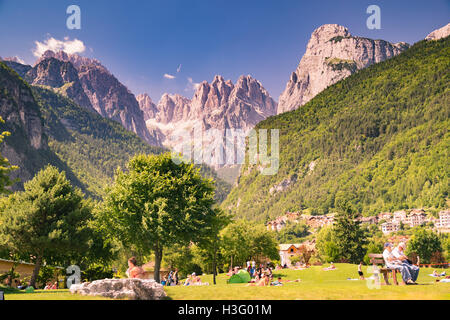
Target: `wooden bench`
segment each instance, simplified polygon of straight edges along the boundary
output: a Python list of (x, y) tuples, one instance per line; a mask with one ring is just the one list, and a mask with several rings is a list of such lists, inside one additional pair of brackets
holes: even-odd
[[(393, 281), (395, 285), (398, 285), (397, 276), (397, 272), (399, 272), (399, 270), (395, 269), (391, 269), (384, 266), (385, 264), (382, 254), (369, 254), (370, 261), (373, 265), (374, 271), (377, 270), (381, 273), (383, 274), (385, 285), (390, 285), (388, 277), (388, 273), (392, 273), (392, 275)], [(383, 267), (379, 267), (380, 264)]]

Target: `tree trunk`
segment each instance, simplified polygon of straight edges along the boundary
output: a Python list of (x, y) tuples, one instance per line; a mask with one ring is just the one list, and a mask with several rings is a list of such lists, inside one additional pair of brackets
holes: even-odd
[(154, 276), (154, 280), (159, 283), (160, 283), (160, 271), (162, 256), (163, 255), (162, 248), (159, 247), (158, 244), (155, 247), (155, 257)]
[(216, 243), (214, 243), (213, 250), (214, 251), (213, 254), (213, 284), (216, 285), (216, 276), (217, 272), (216, 267)]
[(32, 276), (31, 275), (30, 284), (28, 284), (36, 289), (36, 281), (41, 267), (42, 261), (42, 255), (39, 254), (37, 257), (35, 264), (35, 265)]

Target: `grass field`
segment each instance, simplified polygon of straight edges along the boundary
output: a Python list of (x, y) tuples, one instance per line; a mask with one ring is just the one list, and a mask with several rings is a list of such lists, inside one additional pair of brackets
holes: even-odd
[[(227, 300), (236, 299), (275, 300), (279, 299), (288, 300), (309, 300), (324, 299), (328, 300), (355, 299), (373, 300), (380, 299), (396, 300), (419, 299), (441, 299), (450, 300), (450, 283), (436, 283), (435, 278), (428, 276), (434, 269), (422, 268), (418, 280), (419, 285), (397, 286), (384, 286), (370, 289), (366, 281), (354, 280), (347, 280), (347, 278), (357, 278), (357, 266), (348, 264), (336, 264), (337, 269), (333, 271), (323, 271), (322, 268), (329, 266), (314, 267), (304, 270), (281, 270), (274, 273), (274, 277), (281, 276), (283, 280), (290, 280), (301, 279), (300, 282), (287, 283), (278, 287), (248, 287), (244, 284), (226, 284), (227, 275), (222, 274), (218, 276), (217, 285), (212, 285), (212, 275), (201, 276), (203, 282), (209, 282), (210, 286), (166, 287), (168, 299), (179, 300)], [(10, 300), (64, 300), (103, 299), (96, 297), (89, 297), (78, 295), (73, 295), (67, 290), (48, 291), (39, 290), (31, 294), (12, 292), (6, 292), (5, 299)], [(367, 273), (367, 266), (362, 269), (367, 277), (371, 275)], [(436, 269), (440, 272), (445, 269)]]

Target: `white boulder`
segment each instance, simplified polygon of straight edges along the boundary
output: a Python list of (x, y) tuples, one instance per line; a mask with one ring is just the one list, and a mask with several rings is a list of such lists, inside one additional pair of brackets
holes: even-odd
[(160, 300), (167, 296), (162, 285), (153, 280), (143, 279), (104, 279), (102, 280), (97, 280), (80, 284), (75, 284), (70, 287), (70, 292), (74, 294), (75, 293), (83, 295), (100, 296), (117, 299), (142, 300)]

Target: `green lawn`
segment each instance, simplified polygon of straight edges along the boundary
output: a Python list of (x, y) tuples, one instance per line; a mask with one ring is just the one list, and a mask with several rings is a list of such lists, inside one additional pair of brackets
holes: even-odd
[[(379, 299), (443, 299), (450, 300), (450, 283), (436, 283), (435, 278), (428, 276), (434, 269), (421, 268), (418, 281), (419, 285), (395, 286), (382, 286), (378, 289), (370, 289), (365, 281), (345, 280), (349, 278), (357, 278), (357, 266), (348, 264), (335, 264), (337, 269), (333, 271), (323, 271), (322, 268), (329, 265), (312, 267), (305, 270), (281, 270), (274, 273), (274, 277), (281, 275), (283, 280), (288, 279), (293, 280), (301, 278), (301, 282), (288, 283), (278, 287), (248, 287), (244, 284), (226, 284), (227, 275), (219, 275), (216, 287), (212, 284), (212, 276), (208, 275), (202, 277), (202, 281), (209, 282), (210, 286), (167, 287), (166, 291), (169, 297), (176, 300), (189, 299), (212, 299), (217, 300), (240, 299), (273, 299), (294, 300), (337, 299), (368, 299), (372, 300)], [(365, 276), (370, 276), (367, 272), (367, 267), (363, 267)], [(435, 269), (441, 271), (444, 269)]]
[[(63, 290), (37, 290), (33, 293), (26, 293), (23, 291), (10, 291), (5, 293), (5, 300), (112, 300), (104, 297), (84, 296), (76, 294), (71, 294), (67, 288)], [(5, 288), (0, 287), (0, 290), (5, 290)]]
[[(219, 274), (216, 286), (212, 285), (212, 275), (201, 276), (203, 282), (209, 282), (210, 286), (166, 287), (168, 299), (180, 300), (189, 299), (221, 300), (242, 299), (255, 299), (259, 300), (270, 299), (301, 300), (330, 299), (439, 299), (450, 300), (450, 283), (436, 283), (435, 278), (428, 276), (434, 269), (421, 268), (418, 285), (398, 286), (393, 285), (370, 289), (365, 281), (358, 281), (345, 280), (349, 278), (357, 278), (357, 266), (348, 264), (336, 264), (337, 270), (324, 272), (321, 268), (329, 266), (314, 267), (304, 270), (282, 270), (274, 273), (275, 278), (279, 275), (285, 280), (302, 279), (297, 283), (287, 283), (279, 287), (248, 287), (244, 284), (226, 284), (227, 275)], [(10, 300), (62, 300), (107, 299), (105, 298), (77, 295), (73, 295), (67, 290), (60, 290), (48, 291), (38, 290), (34, 293), (29, 294), (15, 291), (6, 292), (5, 299)], [(363, 267), (366, 276), (370, 276), (367, 272), (367, 267)], [(445, 269), (435, 269), (440, 272)]]

